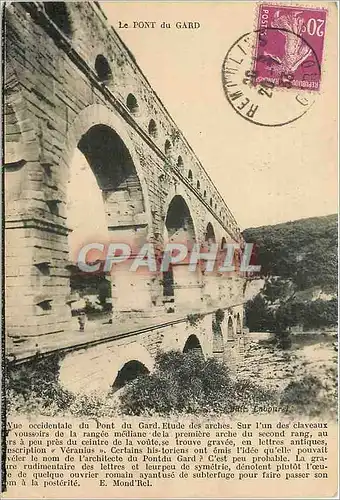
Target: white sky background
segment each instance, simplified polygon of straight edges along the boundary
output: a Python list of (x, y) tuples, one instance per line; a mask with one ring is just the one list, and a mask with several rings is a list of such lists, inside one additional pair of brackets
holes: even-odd
[[(109, 22), (113, 26), (134, 55), (141, 69), (194, 150), (235, 216), (242, 229), (250, 227), (333, 213), (337, 212), (337, 126), (336, 9), (334, 4), (322, 3), (330, 9), (326, 30), (321, 94), (306, 115), (292, 124), (272, 128), (255, 125), (238, 116), (227, 101), (222, 88), (221, 77), (222, 62), (228, 49), (243, 34), (253, 29), (255, 20), (255, 3), (174, 2), (124, 3), (100, 2)], [(131, 23), (136, 20), (161, 22), (190, 21), (199, 21), (202, 28), (195, 30), (161, 29), (118, 29), (118, 20)]]

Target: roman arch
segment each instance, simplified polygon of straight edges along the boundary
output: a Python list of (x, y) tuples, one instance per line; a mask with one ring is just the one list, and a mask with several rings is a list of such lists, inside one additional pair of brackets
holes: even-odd
[[(72, 179), (73, 170), (79, 166), (73, 163), (81, 161), (78, 153), (74, 159), (75, 151), (81, 153), (85, 160), (81, 168), (91, 170), (97, 182), (97, 190), (101, 192), (102, 206), (99, 199), (96, 205), (97, 213), (93, 213), (93, 207), (83, 198), (81, 206), (87, 211), (77, 209), (81, 219), (81, 226), (86, 230), (86, 242), (80, 230), (71, 241), (74, 234), (69, 235), (73, 250), (77, 251), (83, 244), (99, 241), (107, 245), (111, 243), (125, 243), (132, 249), (132, 257), (138, 253), (138, 249), (149, 240), (152, 227), (152, 218), (148, 192), (137, 154), (120, 118), (102, 105), (94, 105), (88, 107), (79, 114), (71, 127), (70, 134), (65, 146), (68, 175), (68, 193), (72, 188), (69, 179), (73, 180), (73, 189), (69, 197), (72, 204), (72, 197), (78, 197), (83, 177), (80, 170), (77, 177)], [(127, 313), (132, 309), (143, 312), (151, 306), (151, 299), (147, 289), (147, 277), (129, 272), (130, 260), (123, 265), (113, 267), (105, 274), (110, 274), (112, 307), (115, 314)], [(71, 259), (74, 265), (77, 260), (74, 254)], [(90, 218), (94, 227), (91, 232)], [(102, 230), (98, 233), (98, 227), (99, 223)], [(104, 219), (106, 227), (104, 232)]]
[[(171, 284), (171, 288), (164, 288), (163, 295), (165, 292), (167, 298), (173, 298), (173, 306), (176, 311), (193, 309), (192, 310), (200, 309), (201, 303), (201, 284), (199, 267), (194, 271), (190, 271), (189, 266), (189, 258), (186, 259), (177, 264), (171, 265), (163, 273), (163, 283), (166, 287)], [(198, 240), (197, 228), (190, 208), (184, 196), (180, 194), (177, 194), (172, 197), (167, 206), (164, 227), (163, 245), (164, 247), (168, 244), (179, 244), (190, 251)]]

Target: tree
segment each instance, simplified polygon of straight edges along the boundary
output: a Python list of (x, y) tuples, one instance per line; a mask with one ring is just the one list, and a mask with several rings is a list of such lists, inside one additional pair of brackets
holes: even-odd
[(246, 323), (248, 327), (251, 331), (271, 331), (274, 325), (274, 316), (272, 310), (268, 306), (264, 297), (259, 293), (255, 298), (247, 302), (245, 309)]
[(266, 281), (262, 291), (263, 296), (272, 304), (278, 300), (282, 300), (287, 298), (290, 294), (294, 293), (294, 288), (290, 280), (284, 279), (280, 277), (269, 277)]

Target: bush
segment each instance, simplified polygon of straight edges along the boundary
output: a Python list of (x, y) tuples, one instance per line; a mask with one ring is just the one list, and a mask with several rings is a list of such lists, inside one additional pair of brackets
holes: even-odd
[(73, 394), (63, 388), (58, 381), (59, 373), (59, 364), (61, 357), (60, 355), (52, 355), (45, 359), (38, 356), (32, 361), (25, 364), (13, 366), (8, 366), (6, 370), (6, 394), (7, 410), (11, 413), (19, 413), (52, 416), (56, 416), (68, 414), (74, 415), (80, 417), (88, 416), (99, 417), (111, 417), (117, 414), (117, 409), (119, 405), (118, 398), (114, 399), (104, 394)]
[(119, 404), (118, 400), (110, 397), (104, 394), (99, 394), (95, 392), (91, 394), (79, 394), (74, 397), (67, 411), (68, 414), (78, 417), (87, 417), (98, 418), (105, 417), (110, 418), (117, 416), (118, 412), (117, 412)]
[(197, 326), (200, 321), (204, 318), (204, 315), (203, 315), (199, 313), (194, 313), (192, 314), (188, 314), (187, 316), (187, 320), (190, 326)]
[(52, 355), (45, 359), (38, 356), (33, 360), (27, 363), (13, 366), (7, 364), (6, 371), (6, 381), (7, 405), (8, 411), (13, 412), (34, 413), (48, 415), (55, 415), (69, 406), (73, 400), (74, 396), (70, 393), (61, 387), (58, 381), (60, 355)]
[(222, 323), (225, 317), (225, 313), (224, 310), (220, 309), (217, 309), (215, 313), (215, 319), (217, 323)]
[(272, 402), (275, 398), (271, 392), (249, 381), (234, 381), (230, 376), (228, 369), (224, 363), (214, 358), (205, 359), (199, 354), (193, 351), (186, 353), (173, 351), (157, 355), (155, 370), (152, 374), (141, 376), (126, 386), (121, 397), (121, 413), (132, 415), (148, 415), (152, 414), (167, 415), (174, 413), (204, 414), (209, 413), (229, 413), (240, 407), (251, 410), (260, 402)]
[(275, 338), (276, 340), (275, 344), (277, 348), (285, 350), (286, 349), (290, 349), (292, 345), (292, 336), (290, 332), (288, 331), (282, 331), (280, 332), (276, 332), (275, 334)]
[(326, 301), (319, 299), (309, 303), (305, 305), (304, 324), (305, 329), (310, 328), (335, 327), (338, 322), (338, 302), (336, 298)]
[(273, 311), (269, 308), (265, 299), (262, 295), (259, 294), (251, 300), (246, 303), (245, 309), (246, 323), (248, 327), (251, 331), (273, 331), (275, 328), (275, 320)]
[[(285, 332), (295, 325), (302, 325), (304, 329), (334, 328), (337, 324), (338, 316), (338, 302), (336, 298), (327, 301), (319, 299), (307, 302), (294, 298), (280, 303), (277, 308), (269, 307), (266, 297), (259, 294), (253, 300), (246, 302), (246, 322), (251, 331), (272, 331), (280, 334)], [(285, 344), (286, 348), (290, 342), (287, 343), (283, 342), (281, 347)]]
[(83, 310), (87, 315), (95, 315), (100, 313), (103, 311), (103, 307), (98, 303), (93, 303), (87, 299), (85, 299), (85, 306)]

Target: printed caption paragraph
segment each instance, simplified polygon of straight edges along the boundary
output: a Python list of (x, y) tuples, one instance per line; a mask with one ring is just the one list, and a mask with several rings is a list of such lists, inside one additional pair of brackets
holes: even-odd
[(151, 490), (160, 480), (164, 485), (169, 481), (196, 480), (228, 482), (271, 481), (328, 481), (330, 462), (329, 444), (333, 431), (327, 422), (316, 420), (306, 421), (300, 420), (288, 421), (278, 418), (269, 422), (259, 416), (248, 421), (244, 419), (200, 421), (190, 420), (130, 419), (110, 421), (95, 419), (68, 421), (44, 418), (25, 422), (8, 421), (6, 470), (8, 488), (23, 489), (67, 487), (77, 488), (95, 485), (99, 492), (105, 489), (139, 487)]

